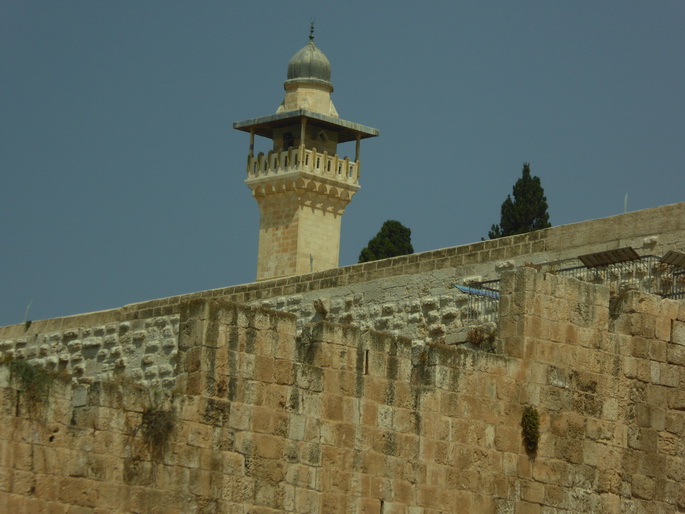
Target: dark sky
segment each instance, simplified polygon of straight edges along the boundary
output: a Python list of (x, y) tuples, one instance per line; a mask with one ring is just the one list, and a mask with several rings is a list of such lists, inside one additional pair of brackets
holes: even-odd
[[(340, 265), (355, 264), (359, 252), (387, 219), (397, 219), (410, 228), (416, 252), (479, 241), (499, 219), (499, 208), (519, 176), (524, 161), (543, 182), (553, 226), (623, 213), (625, 194), (631, 211), (685, 200), (685, 1), (614, 1), (344, 2), (115, 1), (0, 0), (0, 243), (0, 325), (21, 322), (30, 303), (28, 318), (33, 320), (121, 306), (128, 303), (254, 281), (256, 270), (259, 212), (244, 181), (248, 136), (232, 129), (232, 122), (274, 113), (282, 99), (287, 62), (307, 41), (310, 18), (316, 17), (316, 43), (332, 63), (333, 99), (341, 118), (381, 129), (381, 136), (362, 143), (362, 186), (343, 218)], [(340, 155), (354, 155), (354, 144), (340, 147)]]

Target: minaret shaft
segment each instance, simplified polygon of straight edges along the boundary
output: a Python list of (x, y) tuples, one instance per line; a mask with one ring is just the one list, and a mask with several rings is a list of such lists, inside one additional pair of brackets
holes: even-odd
[(343, 207), (341, 203), (334, 200), (328, 205), (320, 204), (321, 199), (318, 194), (294, 191), (285, 191), (266, 198), (258, 199), (260, 214), (260, 233), (257, 276), (261, 278), (274, 278), (334, 268), (338, 266), (339, 243)]
[(272, 152), (248, 158), (248, 177), (246, 181), (259, 205), (260, 215), (260, 231), (257, 279), (274, 278), (338, 267), (339, 245), (342, 213), (358, 188), (359, 163), (344, 159), (301, 146), (296, 150), (291, 147), (286, 151)]

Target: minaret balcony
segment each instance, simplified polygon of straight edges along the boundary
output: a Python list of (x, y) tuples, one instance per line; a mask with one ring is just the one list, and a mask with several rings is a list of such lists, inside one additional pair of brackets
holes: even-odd
[(266, 154), (261, 152), (256, 155), (249, 155), (247, 161), (247, 180), (262, 179), (276, 176), (293, 171), (303, 171), (324, 177), (331, 180), (353, 185), (358, 185), (359, 175), (359, 161), (350, 160), (349, 157), (340, 158), (337, 154), (330, 155), (326, 152), (319, 152), (315, 149), (307, 149), (303, 144), (298, 147), (291, 147), (286, 150), (278, 151), (270, 151)]

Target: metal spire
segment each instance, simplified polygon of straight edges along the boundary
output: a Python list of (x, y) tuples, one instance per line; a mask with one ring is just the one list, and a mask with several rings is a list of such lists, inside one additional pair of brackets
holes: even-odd
[(314, 40), (314, 29), (315, 19), (312, 19), (310, 23), (310, 29), (309, 40), (312, 41)]

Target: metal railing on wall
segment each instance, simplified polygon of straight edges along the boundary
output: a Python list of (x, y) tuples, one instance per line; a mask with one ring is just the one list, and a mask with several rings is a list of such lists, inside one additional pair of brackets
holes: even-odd
[(680, 299), (685, 298), (685, 269), (669, 257), (680, 252), (670, 252), (663, 257), (653, 255), (639, 256), (635, 259), (590, 267), (586, 265), (562, 269), (554, 271), (557, 275), (570, 277), (597, 284), (607, 285), (613, 294), (626, 290), (633, 289), (659, 295), (665, 298)]
[[(574, 278), (595, 284), (608, 285), (612, 294), (631, 289), (647, 292), (671, 299), (685, 299), (685, 253), (670, 251), (662, 257), (654, 255), (638, 256), (632, 248), (625, 248), (578, 257), (585, 265), (559, 269), (548, 269), (548, 272), (561, 276)], [(471, 283), (467, 285), (454, 285), (457, 289), (468, 296), (465, 321), (482, 323), (496, 321), (499, 316), (500, 280), (491, 280)]]
[(465, 321), (476, 322), (496, 322), (499, 317), (499, 301), (500, 297), (499, 290), (499, 280), (492, 280), (472, 284), (468, 286), (455, 285), (456, 288), (463, 293), (467, 294), (467, 303)]

